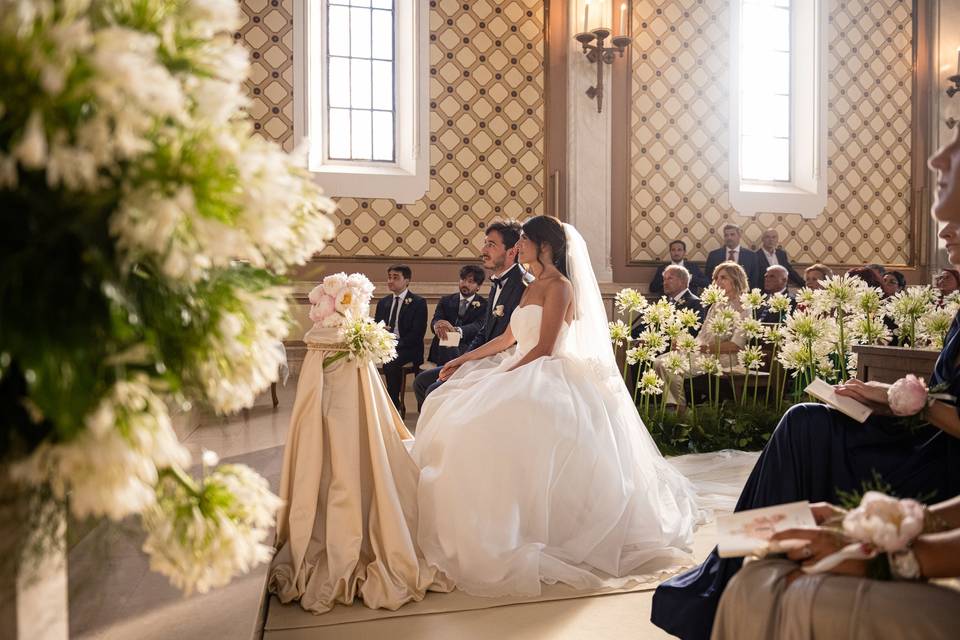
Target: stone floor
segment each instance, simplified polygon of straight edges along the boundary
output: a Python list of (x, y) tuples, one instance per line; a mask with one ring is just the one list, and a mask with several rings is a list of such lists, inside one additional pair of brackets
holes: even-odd
[[(434, 638), (548, 638), (556, 640), (596, 638), (641, 640), (668, 637), (649, 623), (651, 590), (504, 606), (409, 615), (401, 609), (399, 617), (365, 619), (351, 622), (349, 615), (330, 618), (305, 613), (295, 605), (284, 607), (274, 601), (271, 610), (261, 617), (265, 565), (219, 590), (185, 597), (162, 576), (150, 571), (145, 555), (139, 550), (142, 538), (133, 521), (118, 524), (98, 523), (69, 552), (70, 637), (94, 640), (188, 640), (265, 638), (269, 640), (290, 640), (351, 638), (428, 640)], [(280, 407), (272, 409), (268, 394), (261, 397), (249, 412), (229, 418), (203, 417), (178, 425), (178, 435), (197, 460), (204, 447), (219, 452), (221, 459), (246, 463), (268, 478), (276, 491), (279, 483), (283, 449), (297, 381), (293, 380), (279, 392)], [(709, 525), (696, 532), (696, 558), (702, 558), (714, 544), (714, 527)], [(424, 602), (430, 610), (431, 599), (445, 596), (431, 594)], [(416, 414), (407, 417), (408, 424), (415, 424)], [(411, 394), (407, 406), (416, 406)], [(259, 628), (265, 618), (267, 630)]]

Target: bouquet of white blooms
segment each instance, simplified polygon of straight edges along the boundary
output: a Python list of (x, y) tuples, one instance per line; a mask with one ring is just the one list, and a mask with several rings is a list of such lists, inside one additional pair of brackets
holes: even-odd
[(386, 328), (383, 322), (374, 322), (369, 315), (369, 308), (375, 287), (364, 274), (357, 273), (351, 274), (337, 273), (328, 276), (310, 292), (308, 297), (312, 305), (309, 315), (316, 328), (338, 328), (338, 340), (346, 344), (346, 350), (325, 359), (323, 365), (327, 366), (345, 357), (352, 360), (367, 361), (377, 365), (389, 362), (396, 358), (396, 336)]
[(287, 334), (289, 290), (281, 274), (307, 260), (333, 235), (332, 202), (324, 198), (296, 158), (256, 136), (244, 111), (248, 52), (231, 37), (241, 20), (237, 0), (0, 0), (0, 273), (0, 414), (4, 415), (0, 456), (16, 481), (66, 500), (75, 516), (144, 517), (152, 563), (186, 591), (218, 585), (266, 558), (261, 542), (272, 523), (276, 501), (256, 473), (236, 465), (214, 470), (198, 484), (184, 472), (191, 460), (172, 430), (167, 404), (188, 408), (196, 400), (224, 413), (246, 406), (277, 376), (277, 342)]

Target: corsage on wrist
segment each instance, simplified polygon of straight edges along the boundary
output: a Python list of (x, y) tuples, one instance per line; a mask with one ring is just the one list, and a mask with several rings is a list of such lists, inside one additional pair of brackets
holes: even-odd
[(905, 378), (900, 378), (890, 386), (887, 392), (888, 404), (893, 414), (899, 416), (912, 416), (920, 413), (931, 406), (937, 400), (941, 400), (956, 403), (956, 398), (949, 394), (939, 392), (941, 388), (936, 386), (933, 390), (928, 390), (925, 381), (909, 373)]
[[(897, 499), (876, 491), (868, 491), (863, 497), (858, 507), (848, 512), (843, 518), (842, 529), (854, 542), (803, 570), (808, 573), (826, 572), (847, 560), (872, 560), (885, 553), (889, 562), (890, 572), (894, 578), (916, 580), (920, 577), (919, 565), (910, 547), (914, 539), (924, 531), (925, 510), (922, 504), (913, 499)], [(916, 566), (914, 571), (910, 558)]]

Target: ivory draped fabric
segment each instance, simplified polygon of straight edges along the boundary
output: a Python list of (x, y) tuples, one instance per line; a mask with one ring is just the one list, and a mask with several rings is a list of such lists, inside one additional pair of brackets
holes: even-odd
[(335, 344), (335, 330), (311, 330), (305, 338), (308, 348), (299, 379), (284, 458), (280, 494), (285, 503), (278, 516), (276, 546), (278, 551), (271, 565), (268, 587), (284, 604), (298, 599), (304, 609), (318, 614), (328, 611), (337, 603), (351, 604), (358, 596), (367, 607), (395, 609), (410, 601), (420, 601), (428, 590), (450, 591), (453, 584), (423, 561), (416, 544), (418, 467), (409, 455), (402, 440), (412, 438), (390, 400), (374, 365), (341, 358), (324, 369), (322, 361), (343, 351), (343, 345)]

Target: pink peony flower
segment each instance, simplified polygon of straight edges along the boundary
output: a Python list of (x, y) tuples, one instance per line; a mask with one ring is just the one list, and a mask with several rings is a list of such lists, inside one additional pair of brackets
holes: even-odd
[(311, 308), (308, 315), (311, 320), (316, 324), (321, 324), (329, 317), (336, 314), (336, 299), (332, 296), (322, 292), (317, 298), (317, 300)]
[(316, 286), (312, 289), (308, 295), (308, 298), (311, 304), (315, 305), (319, 302), (320, 298), (324, 293), (324, 288), (322, 284)]
[(891, 385), (888, 391), (888, 403), (893, 413), (899, 416), (910, 416), (919, 413), (926, 405), (928, 392), (925, 382), (911, 373)]
[(858, 541), (870, 544), (884, 551), (896, 551), (902, 549), (922, 532), (924, 523), (923, 507), (919, 502), (909, 499), (900, 500), (875, 491), (869, 491), (863, 496), (860, 506), (846, 514), (843, 523), (844, 531)]

